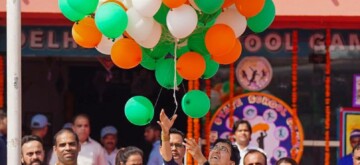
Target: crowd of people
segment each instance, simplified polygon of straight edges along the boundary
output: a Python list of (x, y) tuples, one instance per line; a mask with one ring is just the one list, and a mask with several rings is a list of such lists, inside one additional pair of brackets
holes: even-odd
[[(72, 123), (68, 123), (54, 135), (52, 149), (46, 150), (43, 140), (44, 136), (47, 134), (49, 123), (46, 117), (40, 113), (32, 117), (31, 124), (32, 131), (30, 135), (23, 136), (21, 143), (21, 161), (23, 165), (42, 165), (46, 164), (53, 165), (144, 165), (144, 154), (141, 148), (133, 146), (129, 146), (118, 149), (117, 146), (118, 136), (117, 138), (118, 130), (113, 126), (107, 126), (101, 129), (101, 144), (90, 137), (90, 118), (85, 114), (80, 114), (74, 117)], [(159, 121), (155, 124), (149, 125), (145, 128), (144, 135), (145, 140), (152, 144), (153, 146), (148, 159), (147, 165), (184, 165), (186, 153), (189, 153), (196, 162), (200, 165), (269, 165), (266, 153), (261, 149), (257, 147), (249, 145), (252, 131), (250, 123), (245, 120), (239, 120), (234, 123), (233, 130), (233, 134), (236, 140), (233, 142), (228, 139), (219, 138), (213, 144), (209, 152), (209, 156), (205, 157), (199, 144), (195, 139), (186, 139), (184, 132), (172, 127), (177, 117), (176, 114), (169, 118), (162, 109), (159, 117)], [(0, 110), (0, 165), (6, 165), (6, 114)], [(290, 158), (283, 158), (277, 161), (276, 165), (297, 165), (297, 162)], [(354, 152), (360, 152), (359, 145)]]

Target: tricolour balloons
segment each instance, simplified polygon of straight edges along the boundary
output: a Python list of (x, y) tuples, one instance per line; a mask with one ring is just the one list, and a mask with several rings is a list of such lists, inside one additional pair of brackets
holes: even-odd
[[(174, 63), (173, 59), (171, 59), (167, 58), (169, 59), (160, 60), (157, 62), (155, 70), (155, 77), (158, 83), (163, 87), (167, 89), (173, 89), (174, 87), (174, 72), (175, 68), (174, 67)], [(176, 86), (180, 85), (183, 79), (177, 72), (176, 75)]]
[(118, 37), (116, 40), (112, 39), (109, 38), (103, 35), (100, 42), (95, 48), (101, 53), (106, 55), (110, 55), (111, 53), (111, 51), (112, 47), (117, 40), (123, 38), (122, 36)]
[(265, 0), (235, 0), (235, 4), (238, 11), (247, 18), (252, 17), (256, 15), (263, 9), (265, 2)]
[(188, 39), (188, 46), (190, 50), (198, 52), (203, 55), (205, 54), (209, 54), (209, 53), (205, 45), (205, 35), (207, 31), (207, 29), (203, 29), (205, 30), (196, 33), (194, 32)]
[(222, 4), (222, 8), (226, 8), (229, 7), (235, 3), (235, 0), (225, 0), (223, 6)]
[(136, 67), (141, 62), (142, 58), (142, 52), (141, 48), (134, 40), (126, 38), (124, 38), (117, 41), (116, 41), (111, 50), (111, 58), (114, 64), (121, 68), (126, 69), (130, 69)]
[(190, 5), (195, 9), (199, 11), (200, 11), (199, 7), (198, 7), (194, 1), (195, 0), (189, 0)]
[(197, 25), (198, 19), (197, 15), (195, 11), (190, 5), (185, 4), (168, 12), (167, 19), (167, 26), (171, 34), (175, 37), (179, 39), (184, 38), (190, 35), (195, 29)]
[(96, 9), (98, 4), (99, 0), (67, 0), (69, 5), (76, 11), (83, 14), (88, 15), (92, 14)]
[(188, 52), (184, 54), (178, 59), (176, 68), (180, 76), (187, 80), (195, 80), (200, 78), (203, 74), (205, 70), (206, 64), (204, 58), (199, 54), (195, 52)]
[(58, 4), (61, 11), (65, 17), (71, 21), (75, 22), (79, 21), (84, 18), (86, 14), (84, 14), (74, 10), (75, 9), (71, 8), (67, 1), (68, 0), (58, 0)]
[(222, 5), (224, 4), (224, 0), (211, 0), (211, 2), (208, 1), (210, 0), (194, 0), (194, 1), (198, 7), (201, 11), (207, 14), (212, 14), (216, 12), (220, 9), (221, 9)]
[(121, 35), (122, 35), (126, 28), (128, 24), (128, 18), (124, 9), (119, 5), (113, 2), (109, 2), (104, 4), (99, 7), (96, 13), (95, 18), (96, 25), (103, 34), (108, 37), (113, 39), (117, 38)]
[(176, 8), (182, 5), (187, 1), (185, 0), (162, 0), (164, 4), (170, 8)]
[(229, 8), (223, 12), (218, 16), (215, 24), (225, 24), (232, 28), (235, 33), (235, 36), (238, 37), (243, 34), (246, 29), (247, 25), (247, 22), (246, 17), (245, 17), (239, 13), (236, 9), (232, 8)]
[(148, 17), (153, 17), (155, 14), (159, 9), (162, 3), (162, 1), (160, 0), (132, 0), (133, 7), (137, 10), (137, 12), (143, 16)]
[(219, 64), (211, 59), (210, 55), (206, 54), (207, 55), (203, 55), (205, 60), (206, 66), (206, 68), (204, 74), (202, 76), (203, 79), (208, 79), (214, 76), (217, 72), (219, 68)]
[(99, 2), (98, 7), (99, 7), (105, 3), (112, 2), (113, 2), (119, 5), (120, 5), (126, 12), (127, 8), (120, 0), (99, 0)]
[(188, 92), (187, 92), (182, 99), (181, 103), (183, 111), (185, 112), (185, 114), (193, 118), (200, 118), (206, 115), (208, 112), (210, 108), (210, 100), (208, 96), (203, 92), (199, 90), (192, 90)]
[(144, 51), (143, 52), (142, 56), (142, 60), (140, 64), (140, 65), (149, 70), (155, 70), (156, 65), (156, 61), (158, 61), (152, 58)]
[(79, 45), (85, 48), (93, 48), (97, 45), (98, 45), (101, 40), (102, 35), (100, 31), (96, 27), (94, 19), (90, 17), (86, 17), (78, 23), (74, 23), (72, 30), (72, 35), (75, 42)]
[(159, 10), (157, 12), (153, 17), (157, 22), (161, 24), (166, 25), (166, 17), (170, 9), (165, 5), (163, 4), (161, 4), (161, 6)]
[(125, 110), (125, 115), (126, 117), (129, 121), (130, 122), (135, 125), (142, 126), (146, 125), (146, 124), (150, 123), (153, 118), (154, 114), (154, 109), (153, 105), (150, 100), (143, 96), (135, 96), (131, 98), (126, 102), (124, 110)]
[(263, 10), (257, 15), (248, 19), (247, 24), (248, 22), (248, 26), (253, 32), (258, 33), (262, 32), (268, 28), (271, 24), (273, 21), (275, 17), (275, 8), (274, 4), (272, 0), (266, 0)]
[(238, 40), (236, 40), (235, 44), (231, 51), (228, 53), (222, 56), (212, 56), (212, 59), (220, 64), (230, 64), (235, 62), (240, 56), (242, 51), (242, 47), (240, 41)]
[(147, 39), (150, 35), (152, 31), (154, 24), (155, 20), (151, 17), (145, 17), (141, 15), (133, 8), (129, 8), (126, 13), (127, 13), (129, 21), (127, 26), (126, 31), (131, 37), (137, 41), (143, 41)]
[(154, 21), (154, 26), (153, 24), (152, 32), (150, 34), (145, 40), (141, 41), (137, 41), (137, 43), (143, 47), (148, 48), (154, 48), (158, 43), (161, 37), (162, 31), (162, 27), (158, 22)]
[(205, 44), (207, 49), (212, 56), (219, 56), (224, 55), (230, 52), (234, 46), (235, 44), (236, 37), (234, 32), (228, 25), (222, 24), (216, 24), (211, 27), (207, 32), (205, 36)]

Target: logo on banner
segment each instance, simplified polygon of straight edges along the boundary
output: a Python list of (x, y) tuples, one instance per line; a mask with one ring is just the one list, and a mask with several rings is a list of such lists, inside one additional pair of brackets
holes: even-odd
[[(297, 116), (293, 116), (291, 112), (291, 108), (281, 100), (271, 95), (260, 93), (249, 93), (247, 94), (241, 95), (234, 98), (232, 103), (235, 110), (234, 113), (234, 121), (241, 119), (248, 120), (252, 127), (252, 132), (250, 146), (256, 146), (263, 149), (267, 154), (269, 160), (273, 164), (282, 157), (291, 157), (298, 161), (301, 158), (303, 149), (303, 130), (300, 122)], [(230, 101), (228, 101), (218, 109), (213, 116), (210, 125), (211, 129), (210, 136), (210, 143), (213, 143), (218, 138), (227, 138), (232, 139), (231, 137), (232, 126), (229, 119), (230, 109)]]

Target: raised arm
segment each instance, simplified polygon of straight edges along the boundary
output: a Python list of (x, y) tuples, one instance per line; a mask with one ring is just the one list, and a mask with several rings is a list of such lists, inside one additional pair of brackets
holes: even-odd
[(202, 154), (201, 149), (200, 147), (194, 139), (185, 139), (184, 145), (185, 145), (187, 150), (192, 156), (197, 162), (198, 160), (198, 164), (201, 165), (205, 164), (207, 161), (206, 157)]
[(161, 139), (162, 143), (160, 149), (160, 153), (165, 161), (169, 162), (172, 158), (171, 148), (170, 143), (170, 138), (169, 131), (171, 127), (172, 127), (174, 122), (177, 117), (176, 113), (171, 119), (168, 118), (163, 109), (162, 109), (160, 113), (160, 121), (157, 121), (157, 122), (161, 127), (162, 130), (161, 135)]

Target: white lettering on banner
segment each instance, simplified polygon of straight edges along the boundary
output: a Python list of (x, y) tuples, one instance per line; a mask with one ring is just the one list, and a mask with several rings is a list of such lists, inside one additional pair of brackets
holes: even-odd
[(39, 49), (44, 47), (43, 40), (43, 31), (35, 30), (37, 31), (30, 31), (30, 46), (31, 48), (35, 48)]
[(311, 35), (309, 39), (309, 47), (315, 51), (320, 51), (325, 50), (325, 39), (324, 35), (319, 33), (314, 33), (316, 34)]
[(268, 34), (265, 38), (265, 46), (268, 50), (272, 51), (276, 51), (280, 50), (280, 49), (282, 45), (282, 40), (280, 35), (275, 33), (272, 33)]
[(21, 47), (23, 48), (25, 46), (26, 40), (26, 36), (23, 31), (21, 34)]
[(67, 31), (63, 33), (63, 48), (69, 49), (67, 48), (69, 48), (69, 44), (71, 41), (72, 45), (72, 48), (76, 48), (78, 47), (77, 45), (70, 34), (69, 35), (69, 31), (68, 33)]
[(292, 41), (290, 33), (285, 33), (285, 50), (290, 51), (293, 49), (292, 45)]
[(250, 52), (255, 52), (259, 51), (262, 46), (262, 43), (260, 37), (256, 35), (250, 34), (252, 35), (247, 36), (244, 41), (245, 43), (245, 48)]
[(55, 36), (55, 35), (54, 31), (49, 31), (48, 34), (48, 38), (47, 36), (48, 40), (48, 48), (54, 49), (58, 49), (60, 48), (60, 44), (58, 43), (56, 43)]
[(353, 51), (356, 50), (360, 50), (360, 45), (359, 36), (356, 34), (353, 33), (349, 35), (349, 50)]
[(338, 50), (342, 51), (345, 50), (344, 44), (342, 39), (340, 35), (340, 34), (337, 33), (333, 35), (332, 38), (331, 44), (330, 51)]

